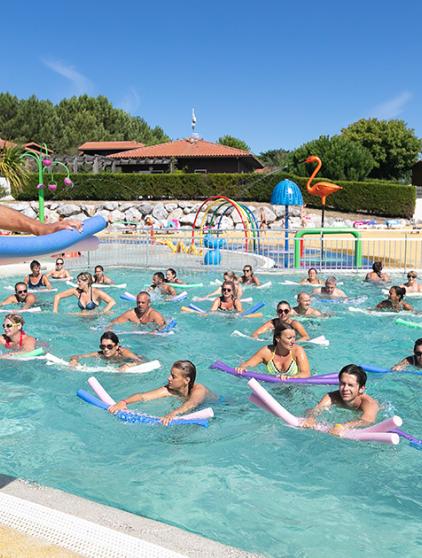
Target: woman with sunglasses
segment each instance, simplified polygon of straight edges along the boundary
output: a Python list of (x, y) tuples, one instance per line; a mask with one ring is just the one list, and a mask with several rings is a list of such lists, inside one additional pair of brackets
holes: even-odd
[(33, 293), (28, 293), (28, 288), (25, 282), (19, 282), (15, 284), (15, 293), (7, 297), (4, 301), (0, 303), (0, 306), (4, 306), (13, 304), (15, 305), (19, 305), (20, 309), (24, 310), (28, 309), (34, 305), (38, 301)]
[(128, 349), (125, 348), (120, 345), (118, 336), (113, 331), (107, 331), (101, 336), (100, 340), (99, 351), (83, 354), (73, 355), (70, 359), (70, 365), (75, 366), (78, 364), (80, 359), (92, 358), (96, 358), (118, 363), (122, 363), (117, 370), (122, 371), (127, 371), (131, 366), (136, 366), (142, 363), (142, 358), (137, 355)]
[(2, 345), (11, 352), (0, 356), (0, 358), (6, 358), (11, 354), (27, 353), (33, 351), (36, 345), (36, 339), (24, 332), (23, 328), (25, 321), (23, 317), (19, 314), (11, 313), (5, 316), (3, 323), (3, 328), (4, 332), (0, 337), (0, 345)]
[(242, 305), (239, 299), (237, 298), (235, 284), (230, 281), (224, 281), (221, 287), (221, 296), (215, 299), (213, 303), (210, 311), (213, 312), (221, 311), (226, 312), (242, 312), (243, 310)]
[(408, 356), (403, 359), (392, 367), (392, 371), (398, 371), (403, 370), (410, 367), (422, 368), (422, 338), (418, 338), (414, 344), (413, 355)]
[(257, 338), (266, 331), (273, 329), (282, 324), (287, 324), (295, 330), (299, 336), (298, 341), (306, 341), (311, 338), (301, 323), (291, 318), (292, 310), (290, 304), (286, 301), (282, 300), (277, 305), (277, 318), (274, 318), (268, 321), (258, 328), (252, 335), (253, 338)]
[(260, 284), (260, 280), (254, 275), (253, 271), (252, 266), (248, 265), (245, 265), (243, 269), (243, 274), (240, 278), (240, 280), (241, 284), (245, 285), (254, 286), (259, 286)]
[(403, 298), (406, 293), (406, 288), (398, 286), (392, 286), (389, 291), (388, 299), (380, 302), (376, 307), (377, 310), (389, 310), (397, 312), (404, 311), (413, 311), (413, 307), (409, 304), (403, 301)]
[(129, 404), (140, 402), (144, 402), (169, 397), (177, 397), (184, 400), (182, 404), (172, 411), (161, 418), (162, 424), (166, 426), (170, 423), (173, 418), (193, 410), (204, 402), (206, 399), (216, 397), (203, 385), (195, 383), (196, 377), (196, 367), (190, 360), (179, 360), (173, 363), (166, 385), (150, 391), (142, 393), (136, 393), (118, 402), (107, 410), (111, 413), (115, 413), (121, 410), (126, 409)]
[[(233, 282), (235, 286), (235, 292), (236, 298), (240, 299), (243, 294), (243, 290), (240, 284), (240, 278), (232, 271), (225, 271), (223, 277), (223, 282)], [(207, 295), (203, 297), (196, 297), (196, 301), (206, 300), (218, 296), (221, 292), (221, 286), (215, 290)]]
[(319, 278), (317, 269), (313, 267), (309, 269), (307, 273), (307, 277), (302, 280), (300, 284), (311, 285), (323, 285), (323, 281)]
[(407, 275), (407, 282), (406, 282), (402, 285), (401, 286), (406, 288), (406, 292), (409, 293), (415, 293), (422, 292), (422, 285), (420, 285), (417, 281), (417, 273), (413, 271), (409, 271)]
[(382, 271), (383, 269), (383, 263), (380, 261), (375, 261), (372, 266), (372, 271), (368, 273), (365, 278), (365, 282), (371, 282), (376, 283), (381, 282), (385, 282), (391, 280), (388, 274)]
[(100, 289), (92, 287), (93, 282), (93, 278), (91, 274), (87, 272), (82, 272), (77, 277), (78, 286), (75, 288), (70, 288), (58, 294), (54, 297), (53, 312), (58, 313), (59, 304), (62, 299), (74, 296), (78, 299), (78, 305), (81, 311), (81, 314), (85, 315), (89, 312), (96, 310), (99, 306), (101, 301), (106, 304), (103, 313), (108, 313), (116, 303), (116, 301), (106, 293)]
[(59, 280), (70, 280), (71, 276), (68, 271), (64, 268), (64, 259), (60, 257), (56, 259), (55, 265), (55, 269), (47, 273), (47, 277), (51, 279)]
[(261, 348), (251, 357), (246, 361), (241, 363), (235, 372), (242, 374), (246, 369), (255, 367), (261, 364), (265, 364), (267, 369), (268, 374), (277, 376), (284, 380), (290, 377), (301, 378), (305, 378), (310, 376), (310, 366), (305, 352), (303, 348), (296, 344), (295, 338), (296, 334), (291, 325), (285, 323), (281, 323), (275, 328), (273, 338), (273, 343)]

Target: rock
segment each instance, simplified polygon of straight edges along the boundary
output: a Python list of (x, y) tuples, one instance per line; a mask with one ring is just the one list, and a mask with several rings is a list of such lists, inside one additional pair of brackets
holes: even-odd
[(57, 209), (59, 206), (60, 205), (56, 202), (49, 202), (48, 205), (49, 209), (53, 211)]
[(26, 216), (32, 218), (37, 218), (37, 214), (29, 205), (21, 212)]
[(132, 222), (138, 222), (142, 220), (142, 216), (138, 209), (134, 207), (131, 207), (124, 213), (124, 217), (127, 221)]
[(46, 216), (48, 217), (48, 222), (53, 223), (57, 222), (59, 219), (59, 215), (57, 212), (49, 210), (49, 211), (46, 212)]
[(58, 209), (58, 212), (65, 217), (67, 217), (78, 214), (81, 210), (80, 206), (72, 204), (63, 204), (65, 205), (61, 205)]
[(194, 203), (190, 201), (186, 201), (182, 200), (183, 201), (179, 201), (179, 207), (181, 207), (183, 209), (187, 208), (191, 208), (193, 204)]
[(156, 219), (160, 221), (165, 220), (167, 219), (168, 213), (165, 208), (163, 204), (159, 203), (154, 208), (152, 212), (152, 216)]
[[(280, 205), (273, 205), (272, 208), (277, 218), (284, 217), (285, 213), (285, 207)], [(289, 214), (290, 212), (290, 206), (289, 208)]]
[(177, 208), (178, 208), (178, 206), (177, 204), (172, 202), (173, 203), (168, 203), (164, 204), (164, 206), (167, 212), (171, 213), (173, 211)]
[(232, 229), (233, 227), (233, 222), (231, 218), (226, 216), (223, 216), (219, 222), (219, 229), (224, 230)]
[(133, 206), (135, 205), (134, 204), (130, 202), (125, 202), (120, 204), (119, 205), (119, 209), (124, 212), (128, 209), (132, 207), (136, 207), (138, 210), (138, 205)]
[(125, 217), (125, 213), (117, 209), (114, 210), (110, 212), (110, 217), (113, 223), (115, 222), (122, 221), (123, 221)]
[(111, 201), (106, 203), (102, 206), (102, 207), (107, 210), (110, 211), (116, 210), (118, 207), (118, 202), (115, 202)]
[(17, 211), (22, 211), (28, 207), (29, 206), (25, 203), (21, 203), (23, 202), (19, 203), (10, 204), (10, 207), (16, 210)]
[(168, 216), (168, 220), (175, 219), (180, 220), (183, 215), (184, 214), (182, 209), (178, 207), (176, 207)]
[(234, 228), (236, 229), (234, 230), (243, 230), (244, 228), (242, 223), (240, 222), (236, 224)]
[(30, 206), (34, 211), (38, 211), (39, 206), (38, 201), (31, 201), (29, 205), (30, 205)]
[(261, 221), (262, 215), (262, 213), (265, 217), (266, 222), (269, 224), (275, 221), (277, 216), (276, 215), (272, 209), (268, 207), (264, 207), (262, 208), (261, 208), (257, 217), (259, 222)]
[(154, 208), (154, 206), (150, 203), (146, 202), (142, 202), (137, 208), (137, 209), (143, 216), (151, 214)]
[(107, 222), (108, 220), (108, 218), (109, 212), (103, 209), (100, 209), (96, 211), (95, 216), (101, 215)]

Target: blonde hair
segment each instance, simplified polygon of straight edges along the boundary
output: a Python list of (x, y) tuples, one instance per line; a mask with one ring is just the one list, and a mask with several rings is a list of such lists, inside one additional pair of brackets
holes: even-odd
[(87, 272), (82, 272), (78, 274), (77, 279), (82, 278), (82, 279), (86, 279), (88, 283), (88, 286), (91, 286), (93, 283), (94, 282), (91, 273)]
[(10, 313), (5, 315), (4, 321), (7, 320), (7, 319), (16, 324), (20, 324), (23, 326), (25, 322), (24, 318), (19, 314), (15, 313)]

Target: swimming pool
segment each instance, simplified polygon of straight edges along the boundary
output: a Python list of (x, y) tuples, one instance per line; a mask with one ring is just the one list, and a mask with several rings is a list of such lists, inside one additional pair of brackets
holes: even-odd
[[(270, 556), (325, 556), (331, 552), (345, 556), (419, 556), (422, 542), (420, 531), (421, 508), (420, 453), (405, 442), (396, 447), (350, 442), (313, 432), (292, 430), (248, 402), (249, 389), (244, 381), (207, 368), (217, 358), (234, 365), (262, 346), (256, 341), (230, 336), (235, 328), (249, 334), (264, 320), (234, 320), (219, 316), (207, 317), (179, 314), (179, 304), (163, 303), (156, 305), (167, 316), (177, 318), (176, 334), (167, 337), (121, 336), (122, 343), (149, 359), (159, 358), (164, 367), (143, 376), (108, 374), (96, 375), (115, 399), (164, 384), (170, 364), (178, 358), (189, 358), (198, 366), (199, 380), (224, 398), (224, 402), (213, 406), (216, 416), (208, 429), (194, 427), (168, 428), (127, 425), (75, 398), (75, 391), (86, 384), (88, 375), (45, 365), (41, 360), (21, 363), (3, 361), (0, 374), (1, 435), (0, 471), (31, 480), (188, 529), (219, 541)], [(314, 372), (332, 372), (351, 362), (366, 362), (388, 367), (410, 353), (420, 331), (397, 326), (391, 316), (372, 316), (348, 311), (348, 304), (315, 304), (332, 313), (333, 317), (305, 322), (312, 337), (323, 334), (330, 340), (330, 346), (306, 348)], [(27, 331), (47, 343), (50, 352), (67, 359), (71, 354), (96, 350), (100, 336), (110, 318), (102, 316), (92, 319), (65, 314), (53, 316), (49, 295), (43, 295), (45, 313), (25, 315)], [(368, 392), (383, 403), (382, 417), (398, 414), (405, 420), (403, 429), (420, 437), (420, 389), (422, 378), (417, 376), (369, 377)], [(327, 390), (323, 387), (265, 387), (297, 416), (316, 403)], [(292, 301), (300, 287), (280, 285), (286, 279), (295, 279), (294, 275), (272, 275), (272, 289), (246, 291), (255, 301), (265, 300), (264, 316), (272, 318), (277, 300)], [(368, 296), (359, 306), (369, 308), (384, 297), (377, 286), (363, 284), (360, 277), (340, 277), (349, 296)], [(109, 273), (117, 283), (126, 282), (131, 293), (150, 281), (151, 272), (114, 269)], [(213, 274), (184, 274), (178, 273), (189, 282), (203, 281), (205, 286), (189, 293), (191, 297), (212, 291), (208, 281), (217, 277)], [(165, 400), (144, 404), (141, 408), (152, 414), (164, 414), (173, 403)], [(329, 421), (347, 420), (348, 412), (336, 410), (328, 415)], [(75, 300), (61, 301), (62, 312), (76, 311)], [(422, 299), (408, 299), (418, 311), (422, 310)], [(114, 316), (131, 306), (120, 300)], [(0, 280), (0, 289), (15, 282), (15, 277)], [(125, 324), (114, 331), (132, 329)], [(108, 291), (118, 298), (120, 291)]]

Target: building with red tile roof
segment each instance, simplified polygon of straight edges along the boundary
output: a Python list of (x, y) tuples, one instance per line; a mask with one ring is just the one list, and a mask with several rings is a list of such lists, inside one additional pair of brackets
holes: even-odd
[(138, 172), (136, 161), (147, 159), (169, 159), (173, 162), (168, 166), (159, 166), (152, 168), (150, 172), (170, 172), (177, 169), (192, 173), (198, 172), (211, 173), (237, 173), (252, 172), (264, 166), (254, 155), (247, 151), (211, 142), (193, 136), (187, 138), (116, 153), (109, 155), (109, 158), (124, 160), (128, 163), (133, 160), (133, 164), (127, 164), (121, 169), (125, 172)]
[(145, 144), (134, 141), (98, 141), (96, 142), (86, 142), (78, 148), (80, 155), (98, 155), (105, 156), (119, 152), (132, 150), (144, 147)]

